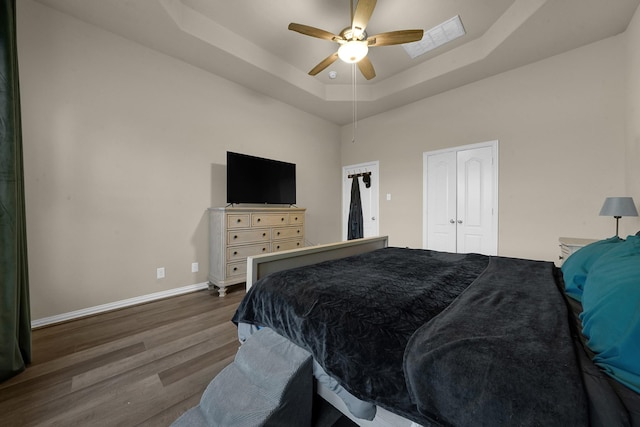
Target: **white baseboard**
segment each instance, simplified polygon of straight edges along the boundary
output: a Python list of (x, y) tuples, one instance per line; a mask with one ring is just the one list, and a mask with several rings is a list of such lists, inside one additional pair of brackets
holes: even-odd
[(190, 285), (182, 287), (131, 298), (97, 306), (87, 308), (31, 321), (31, 325), (32, 329), (75, 319), (109, 311), (165, 298), (202, 290), (208, 288), (208, 282)]

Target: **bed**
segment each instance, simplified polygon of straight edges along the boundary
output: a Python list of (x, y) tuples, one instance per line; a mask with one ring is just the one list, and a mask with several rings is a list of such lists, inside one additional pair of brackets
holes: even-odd
[[(233, 319), (243, 341), (257, 328), (268, 327), (313, 354), (318, 393), (360, 425), (412, 426), (513, 425), (640, 425), (640, 395), (633, 388), (634, 377), (624, 385), (603, 363), (597, 364), (580, 330), (583, 300), (566, 295), (562, 272), (549, 262), (470, 254), (455, 254), (432, 251), (389, 247), (387, 237), (376, 237), (252, 257), (248, 261), (247, 292)], [(576, 276), (583, 283), (594, 261), (590, 258), (587, 266)]]

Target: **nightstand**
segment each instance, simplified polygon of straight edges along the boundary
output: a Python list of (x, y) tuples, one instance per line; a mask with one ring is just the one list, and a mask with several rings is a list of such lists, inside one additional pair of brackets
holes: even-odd
[(581, 248), (589, 244), (597, 241), (597, 239), (576, 238), (566, 237), (559, 237), (560, 246), (560, 254), (559, 259), (561, 263), (565, 260), (572, 254)]

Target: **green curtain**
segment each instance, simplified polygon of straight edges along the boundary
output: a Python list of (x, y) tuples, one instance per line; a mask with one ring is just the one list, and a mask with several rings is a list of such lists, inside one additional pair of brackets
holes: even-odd
[(16, 0), (1, 0), (0, 19), (0, 381), (4, 381), (24, 370), (31, 360), (31, 335), (26, 236), (25, 202), (19, 90), (16, 33)]

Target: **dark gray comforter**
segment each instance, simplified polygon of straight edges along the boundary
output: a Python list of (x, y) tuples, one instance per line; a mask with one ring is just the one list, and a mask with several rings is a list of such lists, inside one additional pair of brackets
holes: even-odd
[(425, 425), (588, 425), (586, 403), (568, 326), (566, 307), (555, 282), (553, 264), (548, 263), (470, 254), (466, 255), (400, 248), (387, 248), (369, 253), (269, 275), (254, 284), (234, 316), (233, 321), (269, 327), (311, 352), (320, 365), (354, 395)]

